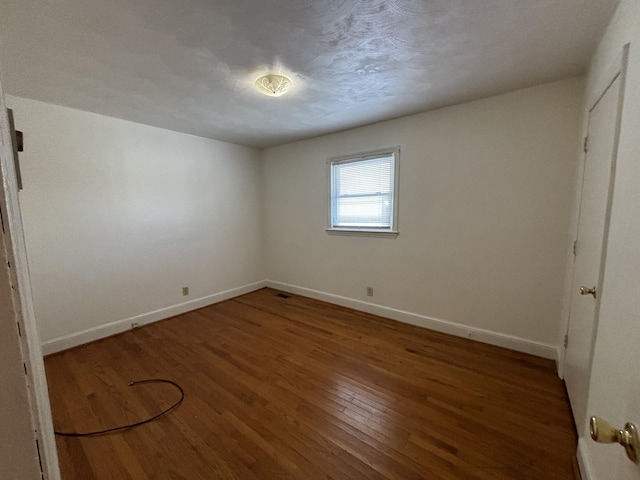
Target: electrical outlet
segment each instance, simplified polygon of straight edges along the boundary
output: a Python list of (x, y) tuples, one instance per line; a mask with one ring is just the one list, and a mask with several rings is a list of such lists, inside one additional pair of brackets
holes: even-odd
[(189, 287), (184, 287), (183, 286), (182, 291), (183, 296), (188, 296), (189, 294)]
[(373, 288), (374, 287), (367, 287), (367, 296), (372, 296), (374, 295)]
[(139, 322), (135, 321), (132, 321), (131, 324), (131, 328), (134, 329), (139, 327)]

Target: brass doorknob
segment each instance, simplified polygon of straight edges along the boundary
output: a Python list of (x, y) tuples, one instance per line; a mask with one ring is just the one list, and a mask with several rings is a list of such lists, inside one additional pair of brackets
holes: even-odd
[(590, 420), (590, 433), (593, 440), (600, 443), (618, 443), (625, 448), (628, 458), (638, 464), (638, 450), (640, 447), (640, 442), (636, 426), (631, 423), (626, 423), (624, 430), (618, 430), (612, 426), (606, 421), (601, 418), (593, 416)]
[(583, 295), (593, 295), (593, 296), (595, 299), (597, 294), (596, 287), (597, 286), (590, 288), (583, 286), (581, 286), (580, 289), (580, 294)]

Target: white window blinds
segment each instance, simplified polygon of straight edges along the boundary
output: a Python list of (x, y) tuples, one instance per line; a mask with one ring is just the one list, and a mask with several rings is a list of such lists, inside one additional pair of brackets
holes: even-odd
[(339, 160), (331, 163), (331, 209), (330, 216), (332, 229), (356, 229), (380, 231), (394, 231), (396, 155), (396, 151), (391, 151), (364, 158)]

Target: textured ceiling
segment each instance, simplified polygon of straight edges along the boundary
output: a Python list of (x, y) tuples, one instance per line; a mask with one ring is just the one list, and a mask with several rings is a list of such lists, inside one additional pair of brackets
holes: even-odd
[[(271, 146), (582, 74), (618, 0), (95, 0), (0, 0), (0, 61), (6, 93), (17, 95), (221, 140), (259, 147)], [(259, 76), (271, 70), (290, 75), (294, 83), (291, 93), (279, 98), (268, 98), (254, 91), (251, 84)]]

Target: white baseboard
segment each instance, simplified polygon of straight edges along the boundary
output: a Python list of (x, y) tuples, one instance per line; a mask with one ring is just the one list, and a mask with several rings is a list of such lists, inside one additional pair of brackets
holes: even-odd
[(578, 442), (577, 459), (581, 477), (582, 480), (594, 480), (594, 477), (591, 472), (592, 472), (588, 458), (588, 456), (585, 437), (581, 437)]
[(119, 320), (43, 342), (42, 347), (43, 354), (47, 355), (103, 338), (131, 329), (134, 322), (141, 326), (213, 304), (266, 287), (304, 296), (384, 317), (413, 325), (510, 349), (558, 361), (559, 348), (556, 346), (474, 327), (464, 325), (355, 299), (267, 279), (193, 300), (128, 318)]
[(266, 286), (275, 289), (312, 298), (323, 301), (406, 323), (440, 332), (471, 339), (549, 359), (558, 360), (558, 346), (543, 343), (479, 328), (473, 327), (380, 305), (333, 294), (267, 279)]
[(196, 299), (160, 309), (132, 317), (119, 320), (71, 334), (55, 338), (42, 343), (42, 353), (47, 355), (126, 331), (131, 329), (134, 322), (141, 326), (181, 314), (251, 292), (265, 287), (266, 283), (263, 279), (262, 281), (256, 282)]

